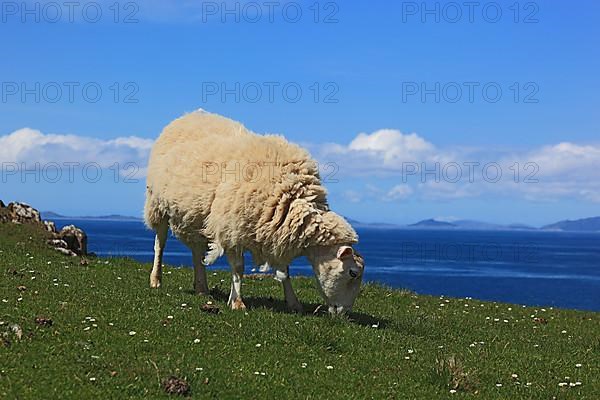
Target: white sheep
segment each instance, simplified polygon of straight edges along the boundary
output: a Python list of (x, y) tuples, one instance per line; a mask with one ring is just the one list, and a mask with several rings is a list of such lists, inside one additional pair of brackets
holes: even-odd
[(182, 116), (167, 126), (153, 147), (148, 167), (146, 201), (144, 213), (146, 225), (156, 232), (154, 262), (149, 285), (155, 289), (161, 285), (162, 257), (169, 227), (176, 236), (191, 249), (195, 273), (194, 283), (196, 294), (208, 294), (205, 266), (224, 253), (232, 270), (233, 280), (228, 304), (234, 309), (245, 309), (241, 294), (241, 281), (244, 269), (243, 251), (250, 251), (256, 264), (267, 263), (276, 270), (276, 277), (282, 282), (287, 306), (296, 312), (302, 309), (293, 291), (288, 273), (289, 263), (298, 256), (306, 256), (312, 265), (320, 291), (332, 313), (349, 312), (358, 294), (364, 269), (362, 257), (350, 247), (358, 240), (357, 234), (344, 218), (329, 210), (325, 189), (321, 184), (317, 164), (304, 149), (276, 135), (256, 135), (237, 122), (202, 110)]

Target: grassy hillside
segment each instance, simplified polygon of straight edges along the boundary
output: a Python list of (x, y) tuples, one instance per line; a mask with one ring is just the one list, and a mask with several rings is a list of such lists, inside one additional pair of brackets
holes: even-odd
[[(366, 398), (597, 399), (600, 392), (600, 315), (595, 313), (535, 308), (462, 299), (429, 297), (373, 285), (366, 285), (356, 305), (356, 313), (345, 319), (312, 313), (320, 301), (311, 279), (295, 279), (294, 286), (308, 313), (301, 315), (286, 313), (280, 285), (268, 276), (245, 280), (243, 291), (248, 312), (231, 312), (224, 307), (230, 280), (225, 272), (209, 273), (212, 299), (192, 295), (192, 270), (167, 268), (160, 291), (148, 289), (149, 265), (122, 259), (90, 259), (87, 265), (46, 248), (32, 227), (0, 224), (0, 399), (75, 398), (168, 398), (162, 383), (172, 375), (189, 384), (189, 396), (196, 398)], [(200, 309), (209, 301), (221, 309), (218, 315)]]

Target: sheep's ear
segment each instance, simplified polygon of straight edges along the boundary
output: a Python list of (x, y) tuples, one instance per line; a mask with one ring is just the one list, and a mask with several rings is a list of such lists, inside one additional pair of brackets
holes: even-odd
[(345, 259), (344, 258), (353, 256), (354, 254), (352, 247), (348, 246), (341, 246), (338, 250), (337, 254), (337, 258), (341, 260)]

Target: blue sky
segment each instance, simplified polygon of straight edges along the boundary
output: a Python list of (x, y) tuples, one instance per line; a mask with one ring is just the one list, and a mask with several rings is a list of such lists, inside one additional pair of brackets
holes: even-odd
[[(336, 163), (335, 181), (327, 181), (332, 206), (343, 214), (359, 220), (407, 223), (430, 217), (539, 224), (600, 214), (600, 105), (599, 4), (593, 1), (555, 2), (482, 2), (471, 11), (461, 2), (316, 2), (274, 2), (272, 16), (264, 2), (199, 2), (154, 0), (134, 3), (120, 2), (118, 17), (111, 1), (81, 2), (73, 12), (73, 22), (63, 6), (57, 22), (49, 2), (27, 2), (28, 15), (20, 2), (3, 5), (0, 21), (1, 44), (0, 159), (3, 163), (0, 196), (4, 201), (19, 200), (67, 214), (142, 213), (145, 160), (152, 141), (169, 121), (198, 107), (237, 119), (256, 132), (280, 133), (308, 147), (321, 164)], [(405, 179), (407, 164), (430, 168), (477, 162), (474, 182), (451, 182), (418, 173)], [(83, 179), (79, 169), (71, 181), (63, 176), (55, 182), (40, 171), (49, 162), (97, 163), (104, 168), (101, 180)], [(481, 166), (495, 162), (504, 174), (499, 182), (486, 182)], [(114, 176), (114, 162), (122, 169), (130, 162), (138, 165), (137, 182), (122, 182), (130, 169)], [(536, 182), (523, 182), (523, 176), (535, 170)], [(15, 172), (13, 166), (30, 168), (34, 173)], [(519, 182), (514, 181), (514, 163), (518, 163)], [(92, 23), (97, 8), (103, 11), (97, 23)], [(254, 23), (256, 5), (263, 15)], [(75, 88), (69, 100), (68, 84)], [(269, 100), (268, 86), (275, 88)], [(138, 22), (124, 23), (127, 16)], [(303, 15), (293, 23), (299, 9)], [(423, 4), (434, 13), (424, 13)]]

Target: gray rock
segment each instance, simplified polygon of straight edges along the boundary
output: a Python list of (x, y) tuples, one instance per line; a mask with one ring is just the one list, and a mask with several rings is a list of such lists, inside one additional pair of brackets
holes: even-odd
[(50, 221), (43, 221), (43, 223), (47, 231), (54, 234), (58, 233), (54, 222)]
[(26, 203), (21, 203), (15, 202), (8, 205), (8, 209), (13, 223), (41, 223), (41, 219), (39, 211), (35, 209)]
[(67, 243), (67, 248), (72, 251), (78, 255), (87, 255), (87, 236), (83, 230), (73, 225), (69, 225), (62, 228), (57, 237)]
[(65, 255), (75, 257), (78, 255), (76, 253), (66, 248), (56, 247), (55, 250)]

